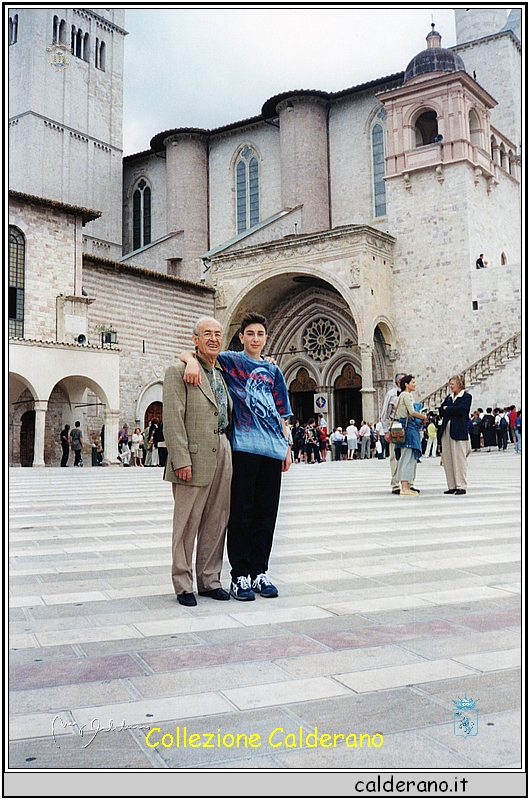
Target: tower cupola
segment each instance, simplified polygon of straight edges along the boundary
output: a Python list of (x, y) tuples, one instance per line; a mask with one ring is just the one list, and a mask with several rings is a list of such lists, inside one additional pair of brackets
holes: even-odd
[(435, 30), (433, 22), (431, 31), (426, 38), (427, 44), (427, 48), (419, 53), (411, 60), (406, 69), (404, 79), (404, 83), (426, 74), (437, 72), (454, 72), (465, 69), (464, 63), (460, 56), (448, 49), (441, 47), (441, 35)]

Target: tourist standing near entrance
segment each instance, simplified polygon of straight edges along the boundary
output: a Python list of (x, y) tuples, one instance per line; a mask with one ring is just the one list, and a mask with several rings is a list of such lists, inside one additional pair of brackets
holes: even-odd
[[(281, 474), (290, 468), (291, 457), (286, 420), (292, 415), (286, 383), (280, 368), (261, 357), (267, 340), (267, 320), (260, 314), (250, 311), (242, 320), (238, 336), (243, 346), (243, 352), (221, 352), (218, 357), (234, 405), (234, 422), (231, 437), (233, 464), (230, 517), (228, 524), (227, 546), (232, 578), (230, 593), (236, 600), (254, 601), (256, 592), (267, 598), (278, 597), (278, 591), (267, 576), (268, 567), (280, 497)], [(183, 380), (197, 384), (200, 378), (197, 362), (188, 352), (180, 355), (187, 365)]]
[(61, 431), (60, 438), (62, 448), (62, 452), (61, 467), (68, 467), (68, 461), (70, 448), (69, 437), (70, 426), (67, 424), (65, 424), (64, 429)]
[(400, 392), (400, 382), (402, 377), (404, 377), (404, 373), (399, 373), (395, 375), (395, 386), (388, 391), (385, 399), (381, 416), (381, 421), (383, 428), (385, 441), (389, 444), (389, 458), (391, 473), (391, 489), (393, 494), (400, 494), (400, 486), (397, 477), (397, 462), (395, 457), (394, 446), (390, 439), (390, 426), (396, 410), (399, 392)]
[(74, 429), (70, 432), (70, 440), (71, 448), (74, 453), (74, 466), (82, 466), (83, 435), (80, 426), (80, 422), (76, 420)]

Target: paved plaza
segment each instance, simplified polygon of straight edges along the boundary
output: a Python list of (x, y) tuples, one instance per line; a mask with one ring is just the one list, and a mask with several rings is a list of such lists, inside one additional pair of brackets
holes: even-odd
[[(390, 494), (388, 462), (378, 460), (294, 466), (284, 478), (279, 518), (269, 575), (281, 592), (279, 598), (221, 602), (199, 596), (196, 609), (177, 604), (170, 579), (172, 493), (159, 468), (10, 469), (10, 767), (18, 769), (237, 769), (436, 769), (515, 768), (520, 765), (520, 457), (509, 451), (471, 454), (469, 465), (469, 493), (461, 497), (444, 495), (444, 473), (438, 458), (423, 459), (418, 468), (419, 497), (401, 497)], [(470, 736), (454, 717), (458, 698), (478, 701), (467, 714)], [(228, 589), (229, 574), (226, 560), (222, 584)]]

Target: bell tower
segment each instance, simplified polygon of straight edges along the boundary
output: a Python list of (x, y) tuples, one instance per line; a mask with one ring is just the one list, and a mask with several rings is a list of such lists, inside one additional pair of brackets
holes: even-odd
[(121, 257), (123, 85), (124, 11), (120, 9), (58, 8), (23, 7), (10, 9), (9, 44), (9, 110), (10, 188), (26, 194), (100, 211), (101, 217), (87, 224), (83, 232), (83, 250), (108, 258)]
[[(402, 362), (417, 372), (423, 393), (431, 392), (453, 373), (466, 368), (500, 341), (499, 325), (508, 338), (515, 328), (513, 308), (508, 305), (501, 307), (490, 300), (498, 295), (497, 280), (506, 278), (490, 264), (487, 270), (476, 270), (475, 261), (481, 252), (500, 256), (506, 241), (515, 244), (513, 262), (518, 265), (519, 183), (515, 145), (491, 125), (490, 114), (497, 101), (467, 73), (461, 55), (441, 46), (441, 36), (434, 28), (427, 37), (427, 47), (408, 63), (402, 85), (377, 95), (387, 114), (387, 156), (386, 161), (387, 231), (396, 238), (393, 287), (396, 304), (396, 333)], [(459, 337), (454, 339), (452, 314), (457, 307)], [(425, 331), (437, 332), (435, 336), (424, 336)]]

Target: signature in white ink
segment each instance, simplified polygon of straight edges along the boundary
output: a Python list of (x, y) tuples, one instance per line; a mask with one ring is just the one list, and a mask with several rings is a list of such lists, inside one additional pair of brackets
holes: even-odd
[(52, 736), (55, 746), (60, 749), (60, 745), (57, 742), (55, 737), (56, 733), (60, 733), (60, 729), (73, 728), (76, 733), (82, 738), (86, 735), (91, 737), (87, 743), (82, 745), (82, 749), (87, 748), (94, 740), (98, 733), (114, 731), (118, 732), (131, 729), (147, 729), (151, 726), (142, 724), (134, 725), (127, 725), (123, 719), (119, 725), (110, 719), (107, 727), (103, 727), (99, 719), (94, 718), (81, 726), (77, 721), (71, 722), (67, 720), (63, 720), (61, 716), (57, 714), (52, 721)]

